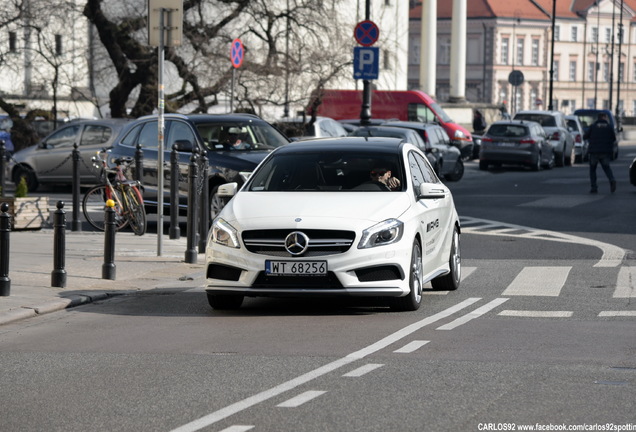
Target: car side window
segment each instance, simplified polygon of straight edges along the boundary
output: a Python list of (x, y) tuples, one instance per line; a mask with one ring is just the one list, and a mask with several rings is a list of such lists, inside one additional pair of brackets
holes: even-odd
[(189, 141), (193, 146), (196, 145), (196, 139), (194, 133), (188, 124), (180, 121), (173, 120), (171, 122), (168, 134), (168, 138), (165, 143), (167, 149), (170, 150), (172, 149), (172, 145), (177, 141)]
[(409, 167), (410, 169), (414, 195), (417, 196), (421, 183), (437, 183), (438, 181), (430, 166), (418, 153), (410, 152), (408, 158)]
[(142, 148), (152, 148), (157, 149), (158, 143), (158, 125), (156, 121), (150, 121), (143, 125), (138, 138), (138, 142)]
[(74, 125), (62, 129), (56, 132), (49, 137), (45, 142), (48, 147), (60, 147), (71, 146), (74, 144), (77, 134), (79, 130), (79, 125)]
[(110, 127), (99, 125), (86, 125), (83, 131), (80, 143), (80, 146), (95, 145), (103, 144), (108, 142), (112, 134), (112, 130)]

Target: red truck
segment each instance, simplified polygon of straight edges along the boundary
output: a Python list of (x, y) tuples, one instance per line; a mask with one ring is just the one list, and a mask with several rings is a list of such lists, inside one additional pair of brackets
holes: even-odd
[[(449, 136), (453, 144), (460, 149), (462, 156), (469, 157), (472, 153), (473, 142), (470, 132), (460, 125), (454, 122), (435, 100), (425, 93), (417, 90), (405, 91), (385, 91), (376, 90), (372, 91), (371, 108), (372, 117), (382, 119), (396, 119), (406, 121), (432, 122), (437, 123), (443, 127)], [(338, 120), (356, 119), (360, 117), (362, 101), (362, 91), (354, 90), (343, 90), (323, 89), (313, 97), (307, 111), (310, 116), (316, 106), (316, 115), (328, 117)]]

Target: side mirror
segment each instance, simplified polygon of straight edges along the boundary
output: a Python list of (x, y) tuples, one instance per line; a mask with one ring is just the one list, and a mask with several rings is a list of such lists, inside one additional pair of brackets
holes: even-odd
[(177, 140), (173, 143), (177, 151), (182, 152), (192, 152), (194, 147), (193, 143), (191, 141), (187, 140)]
[(419, 192), (418, 199), (442, 199), (446, 197), (446, 191), (443, 186), (439, 184), (429, 183), (422, 183), (419, 188)]
[(217, 195), (220, 197), (228, 198), (233, 197), (236, 193), (238, 189), (238, 183), (234, 182), (230, 182), (232, 183), (228, 183), (220, 185), (217, 190)]

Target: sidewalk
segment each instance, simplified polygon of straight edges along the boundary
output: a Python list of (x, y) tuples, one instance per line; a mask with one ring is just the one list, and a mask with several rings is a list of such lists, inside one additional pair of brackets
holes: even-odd
[(123, 294), (159, 288), (192, 288), (204, 285), (205, 254), (198, 254), (196, 264), (185, 263), (185, 253), (187, 246), (187, 237), (171, 241), (166, 234), (162, 239), (162, 255), (158, 256), (157, 235), (153, 233), (137, 236), (130, 232), (118, 232), (115, 241), (115, 280), (102, 279), (102, 266), (104, 262), (104, 232), (73, 232), (67, 228), (65, 237), (66, 249), (64, 268), (66, 272), (66, 286), (62, 288), (51, 287), (51, 275), (54, 268), (53, 250), (54, 246), (54, 231), (49, 228), (36, 231), (11, 231), (10, 237), (9, 277), (11, 281), (10, 296), (0, 296), (0, 325)]

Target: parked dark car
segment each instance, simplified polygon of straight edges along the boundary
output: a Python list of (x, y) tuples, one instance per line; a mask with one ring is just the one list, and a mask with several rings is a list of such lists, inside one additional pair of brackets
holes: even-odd
[(565, 116), (561, 111), (527, 110), (516, 112), (514, 120), (523, 120), (536, 122), (540, 124), (546, 132), (548, 141), (553, 147), (556, 166), (560, 167), (573, 165), (575, 161), (575, 150), (574, 139), (568, 128)]
[(635, 158), (630, 165), (629, 172), (630, 183), (635, 186), (636, 186), (636, 158)]
[(436, 174), (440, 177), (439, 166), (436, 156), (431, 152), (426, 152), (426, 144), (419, 134), (415, 131), (407, 128), (374, 125), (372, 126), (361, 126), (357, 129), (351, 132), (349, 136), (366, 137), (388, 137), (399, 138), (407, 142), (415, 145), (423, 151), (426, 155), (428, 160)]
[[(190, 160), (194, 149), (207, 156), (209, 167), (206, 175), (210, 193), (210, 221), (227, 203), (217, 195), (217, 190), (220, 185), (230, 182), (236, 182), (241, 186), (264, 157), (275, 148), (288, 143), (289, 139), (269, 123), (257, 116), (249, 114), (165, 114), (164, 119), (165, 123), (164, 138), (164, 206), (168, 207), (170, 203), (169, 189), (171, 176), (169, 166), (173, 144), (177, 150), (179, 173), (180, 209), (184, 211), (187, 207), (188, 176)], [(148, 211), (155, 211), (158, 203), (158, 119), (155, 115), (138, 118), (113, 146), (108, 159), (111, 164), (115, 158), (125, 156), (134, 157), (138, 143), (143, 151), (143, 165), (142, 182), (145, 202)], [(134, 171), (129, 176), (135, 175)]]
[(438, 175), (449, 181), (458, 181), (463, 177), (464, 171), (464, 165), (461, 153), (459, 149), (451, 144), (451, 140), (443, 127), (437, 124), (417, 122), (394, 121), (390, 121), (383, 124), (387, 126), (407, 128), (413, 130), (418, 133), (423, 140), (426, 146), (424, 150), (426, 154), (432, 153), (435, 157), (437, 166), (436, 168)]
[(573, 114), (578, 117), (585, 133), (587, 132), (589, 128), (598, 118), (599, 113), (603, 113), (607, 115), (608, 121), (615, 131), (618, 140), (614, 143), (614, 150), (612, 158), (614, 159), (618, 158), (620, 136), (622, 129), (618, 125), (614, 116), (611, 110), (601, 109), (576, 109)]
[(99, 182), (99, 172), (92, 166), (92, 159), (98, 151), (112, 146), (118, 136), (131, 121), (123, 119), (105, 119), (101, 120), (83, 120), (70, 122), (60, 127), (42, 140), (37, 144), (18, 151), (13, 154), (9, 164), (10, 179), (17, 185), (21, 178), (25, 177), (29, 191), (35, 191), (40, 184), (72, 184), (73, 178), (73, 168), (72, 153), (74, 149), (74, 144), (77, 143), (80, 154), (79, 174), (81, 184), (94, 184)]
[(500, 166), (504, 164), (511, 164), (528, 166), (535, 171), (539, 171), (542, 167), (551, 168), (555, 165), (555, 157), (553, 147), (550, 143), (544, 129), (539, 123), (523, 120), (502, 120), (491, 124), (482, 139), (481, 145), (479, 166), (480, 170), (487, 170), (490, 165)]
[(341, 123), (330, 118), (318, 116), (312, 121), (312, 117), (304, 117), (284, 118), (274, 123), (275, 126), (289, 138), (303, 139), (310, 138), (339, 137), (347, 136), (348, 132)]

